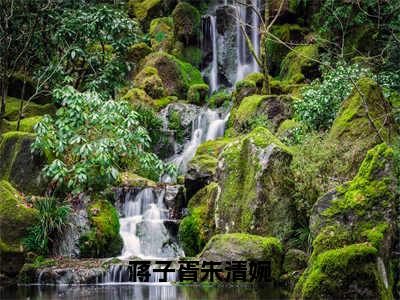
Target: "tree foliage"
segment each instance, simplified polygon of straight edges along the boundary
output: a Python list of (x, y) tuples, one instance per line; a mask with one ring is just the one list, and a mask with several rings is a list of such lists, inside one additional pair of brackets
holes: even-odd
[(119, 170), (129, 165), (133, 166), (138, 170), (151, 173), (157, 179), (164, 170), (164, 164), (152, 153), (148, 152), (150, 141), (148, 133), (140, 123), (140, 117), (138, 113), (132, 110), (129, 104), (123, 101), (104, 100), (96, 92), (79, 92), (71, 87), (54, 90), (54, 98), (63, 106), (58, 110), (55, 118), (47, 116), (34, 128), (37, 136), (32, 149), (39, 149), (51, 154), (54, 159), (44, 170), (46, 176), (56, 183), (75, 193), (79, 193), (90, 188), (95, 189), (113, 183), (118, 178)]

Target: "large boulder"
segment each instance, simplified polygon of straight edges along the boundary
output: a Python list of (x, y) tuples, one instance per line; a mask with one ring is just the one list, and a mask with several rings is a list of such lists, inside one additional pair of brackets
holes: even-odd
[(0, 273), (5, 274), (8, 276), (14, 276), (17, 274), (24, 263), (25, 259), (22, 242), (28, 233), (28, 229), (35, 224), (37, 213), (35, 209), (29, 207), (19, 192), (8, 182), (2, 179), (0, 182)]
[(90, 258), (114, 257), (120, 254), (123, 246), (123, 242), (119, 232), (120, 226), (118, 214), (114, 206), (106, 200), (96, 200), (87, 207), (87, 212), (91, 229), (80, 237), (79, 241), (80, 245), (80, 253), (81, 257)]
[(284, 145), (266, 128), (258, 127), (248, 134), (227, 145), (220, 155), (217, 172), (218, 183), (221, 188), (221, 194), (217, 202), (216, 218), (218, 221), (216, 225), (217, 230), (221, 232), (245, 232), (263, 235), (270, 235), (282, 238), (286, 237), (292, 228), (293, 218), (291, 207), (292, 206), (290, 194), (291, 188), (289, 167), (292, 156), (290, 150)]
[(191, 85), (204, 83), (200, 71), (188, 63), (184, 62), (173, 56), (163, 52), (157, 52), (149, 55), (145, 58), (143, 64), (148, 67), (153, 67), (158, 70), (158, 75), (161, 79), (167, 94), (168, 95), (175, 95), (184, 99), (188, 90)]
[(283, 249), (279, 240), (273, 237), (264, 237), (241, 233), (234, 233), (230, 234), (219, 234), (214, 236), (207, 244), (199, 256), (200, 260), (221, 262), (230, 261), (270, 261), (271, 265), (271, 276), (274, 281), (278, 281), (281, 270), (282, 255)]
[(302, 298), (313, 298), (317, 297), (334, 298), (345, 296), (351, 298), (390, 298), (391, 290), (389, 283), (393, 281), (393, 273), (389, 271), (394, 247), (398, 234), (396, 224), (396, 208), (399, 204), (397, 187), (399, 180), (396, 171), (393, 149), (385, 144), (381, 144), (369, 151), (356, 176), (352, 181), (339, 187), (320, 198), (314, 205), (310, 222), (310, 229), (315, 238), (313, 244), (313, 252), (307, 269), (296, 286), (295, 295)]
[(338, 142), (342, 146), (337, 150), (342, 157), (345, 165), (342, 176), (351, 179), (356, 173), (368, 150), (380, 143), (385, 142), (391, 144), (395, 135), (395, 127), (393, 118), (391, 112), (391, 105), (385, 98), (379, 85), (371, 79), (367, 78), (361, 78), (357, 83), (352, 92), (342, 104), (340, 109), (328, 135), (327, 142)]
[(35, 135), (31, 133), (21, 132), (8, 132), (2, 135), (0, 142), (0, 178), (7, 180), (15, 186), (19, 190), (27, 194), (36, 195), (42, 194), (46, 188), (46, 183), (44, 179), (41, 175), (41, 171), (47, 162), (47, 158), (42, 154), (37, 152), (31, 153), (31, 145), (35, 139)]

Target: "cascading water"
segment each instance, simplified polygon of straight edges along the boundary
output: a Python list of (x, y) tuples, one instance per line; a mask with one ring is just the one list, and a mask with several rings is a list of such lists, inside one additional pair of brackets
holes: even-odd
[[(243, 31), (244, 30), (252, 44), (254, 51), (257, 55), (260, 53), (260, 34), (259, 30), (260, 24), (260, 15), (256, 12), (261, 10), (261, 0), (249, 0), (239, 1), (233, 0), (229, 1), (225, 0), (223, 4), (219, 4), (210, 9), (209, 14), (203, 17), (203, 36), (205, 40), (202, 43), (204, 51), (210, 59), (208, 64), (204, 66), (203, 73), (207, 74), (211, 93), (217, 90), (220, 86), (219, 78), (223, 77), (219, 72), (218, 65), (224, 65), (224, 69), (230, 69), (230, 65), (234, 64), (236, 75), (232, 78), (226, 78), (231, 76), (225, 74), (225, 81), (228, 81), (227, 85), (234, 85), (237, 81), (241, 80), (250, 73), (258, 72), (259, 68), (258, 63), (251, 53), (247, 44), (245, 35)], [(232, 7), (235, 13), (228, 13), (229, 17), (235, 19), (235, 34), (234, 38), (235, 42), (232, 46), (236, 48), (234, 54), (235, 60), (231, 62), (228, 60), (220, 61), (225, 54), (222, 52), (227, 51), (224, 47), (230, 47), (227, 45), (223, 45), (224, 39), (223, 34), (218, 32), (218, 26), (224, 26), (226, 15), (217, 14), (217, 11), (225, 9), (229, 11), (228, 7)]]
[(164, 190), (158, 191), (152, 188), (145, 188), (134, 197), (128, 192), (125, 198), (125, 202), (123, 208), (124, 218), (120, 218), (120, 233), (123, 239), (124, 245), (121, 258), (139, 257), (144, 258), (175, 258), (184, 254), (178, 245), (171, 239), (168, 231), (164, 224), (168, 219), (168, 211), (164, 204)]
[(224, 117), (223, 118), (219, 112), (207, 108), (201, 111), (197, 118), (192, 125), (192, 135), (190, 140), (186, 144), (182, 153), (175, 156), (171, 161), (172, 163), (176, 165), (180, 174), (184, 174), (187, 169), (187, 165), (194, 156), (199, 145), (205, 141), (214, 140), (224, 134), (225, 125), (229, 117), (229, 114)]

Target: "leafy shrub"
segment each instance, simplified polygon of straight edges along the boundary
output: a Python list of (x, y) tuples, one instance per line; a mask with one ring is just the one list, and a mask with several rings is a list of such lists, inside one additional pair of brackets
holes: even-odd
[(308, 86), (302, 89), (302, 99), (295, 102), (294, 104), (295, 114), (297, 119), (304, 122), (309, 128), (316, 130), (325, 130), (329, 128), (333, 122), (339, 109), (341, 103), (350, 93), (354, 87), (350, 79), (357, 81), (360, 77), (368, 74), (372, 76), (371, 72), (369, 70), (357, 65), (346, 66), (345, 64), (338, 64), (335, 68), (323, 73), (322, 82), (318, 79), (314, 81)]
[(148, 133), (141, 123), (139, 114), (131, 109), (129, 103), (124, 101), (103, 101), (97, 93), (90, 92), (80, 93), (70, 87), (55, 90), (54, 97), (62, 106), (58, 111), (56, 117), (45, 116), (35, 127), (37, 137), (31, 148), (48, 152), (55, 159), (44, 168), (45, 175), (58, 185), (74, 193), (78, 193), (91, 188), (104, 188), (107, 184), (111, 184), (118, 178), (119, 170), (129, 163), (134, 162), (137, 169), (150, 170), (159, 175), (163, 172), (164, 165), (155, 154), (148, 152), (150, 141)]
[(58, 206), (56, 198), (39, 198), (34, 201), (34, 206), (38, 211), (37, 223), (29, 229), (29, 235), (23, 242), (28, 251), (32, 251), (42, 255), (47, 255), (55, 238), (62, 232), (67, 223), (67, 219), (71, 211), (70, 207), (66, 205)]

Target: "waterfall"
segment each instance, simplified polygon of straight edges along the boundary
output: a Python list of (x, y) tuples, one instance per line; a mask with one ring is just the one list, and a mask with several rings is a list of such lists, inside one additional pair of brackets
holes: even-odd
[(202, 110), (199, 114), (197, 118), (192, 124), (192, 133), (191, 138), (185, 145), (182, 153), (177, 155), (172, 158), (171, 162), (176, 165), (180, 174), (184, 174), (187, 169), (187, 165), (194, 156), (199, 145), (206, 141), (213, 140), (219, 137), (223, 136), (226, 123), (228, 119), (228, 115), (223, 118), (219, 112), (207, 108)]
[(210, 78), (210, 92), (212, 93), (217, 90), (218, 90), (218, 61), (217, 54), (218, 56), (217, 49), (217, 36), (216, 17), (214, 16), (210, 16), (210, 28), (212, 44), (212, 62)]
[[(260, 0), (251, 0), (251, 7), (247, 7), (236, 1), (234, 1), (234, 5), (236, 9), (237, 15), (236, 14), (237, 22), (237, 71), (236, 82), (242, 80), (247, 75), (259, 71), (259, 67), (254, 56), (250, 52), (247, 45), (245, 34), (243, 33), (243, 29), (249, 37), (251, 41), (254, 50), (257, 55), (260, 53), (260, 39), (259, 26), (260, 22), (259, 17), (255, 9), (260, 10)], [(251, 23), (249, 24), (247, 23), (249, 11), (251, 14)]]
[[(242, 25), (252, 45), (254, 50), (259, 56), (260, 50), (260, 15), (256, 12), (261, 10), (261, 0), (247, 0), (248, 5), (244, 5), (239, 1), (234, 0), (230, 1), (225, 0), (224, 3), (218, 4), (210, 9), (207, 15), (202, 18), (203, 26), (203, 36), (202, 47), (205, 54), (206, 64), (202, 71), (208, 76), (211, 94), (219, 89), (223, 82), (229, 86), (233, 86), (237, 81), (241, 80), (251, 73), (258, 72), (260, 68), (259, 67), (256, 60), (251, 53), (247, 44), (245, 35), (242, 31)], [(225, 47), (230, 47), (224, 44), (224, 34), (216, 30), (220, 23), (223, 28), (225, 22), (224, 17), (233, 18), (236, 23), (231, 25), (234, 27), (234, 44), (229, 44), (234, 48), (233, 56), (236, 56), (233, 62), (222, 58), (227, 55)], [(230, 69), (233, 74), (233, 79), (230, 74), (220, 74), (218, 65), (223, 65), (226, 70)], [(234, 13), (222, 16), (216, 12), (220, 10), (229, 10), (229, 8), (233, 8)], [(234, 69), (230, 68), (234, 65)]]
[(167, 229), (163, 222), (168, 220), (168, 211), (165, 206), (164, 201), (165, 190), (157, 191), (152, 188), (144, 188), (133, 198), (130, 192), (126, 196), (123, 208), (124, 217), (120, 219), (120, 233), (123, 239), (124, 244), (121, 256), (121, 258), (137, 257), (146, 258), (173, 258), (184, 255), (180, 248), (171, 238)]

